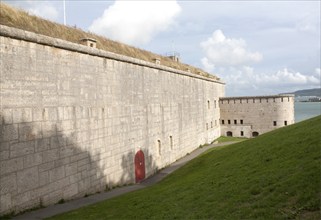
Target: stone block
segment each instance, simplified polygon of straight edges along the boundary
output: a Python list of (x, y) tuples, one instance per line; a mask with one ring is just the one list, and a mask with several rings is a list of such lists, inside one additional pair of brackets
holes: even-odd
[(72, 120), (66, 120), (62, 121), (58, 123), (57, 124), (57, 131), (66, 131), (71, 130), (75, 128), (75, 122)]
[(57, 160), (59, 157), (59, 149), (53, 149), (45, 151), (43, 153), (43, 163), (45, 163)]
[(19, 142), (11, 145), (10, 148), (10, 158), (18, 157), (30, 154), (35, 152), (35, 142), (33, 141), (30, 141), (26, 142)]
[(43, 172), (53, 169), (55, 167), (54, 165), (54, 161), (50, 162), (44, 163), (38, 166), (38, 169), (40, 173)]
[(64, 188), (63, 191), (63, 198), (71, 198), (78, 194), (78, 184), (76, 183), (69, 185)]
[(3, 118), (4, 124), (12, 124), (13, 122), (12, 113), (12, 109), (3, 109), (1, 113)]
[(58, 167), (53, 169), (49, 171), (49, 181), (52, 182), (56, 181), (65, 177), (65, 171), (64, 166), (60, 166), (62, 167)]
[[(21, 158), (16, 158), (8, 160), (0, 161), (0, 176), (13, 172), (18, 171), (16, 170), (21, 170), (23, 167), (23, 160), (22, 162)], [(0, 178), (1, 180), (1, 177)]]
[(39, 165), (42, 163), (42, 152), (38, 152), (36, 153), (30, 154), (23, 157), (23, 160), (24, 168), (27, 168)]
[(26, 191), (37, 188), (39, 185), (38, 167), (34, 167), (26, 169), (17, 172), (17, 179), (18, 193), (26, 192)]
[(18, 125), (16, 124), (11, 124), (9, 125), (3, 125), (1, 131), (2, 129), (2, 135), (0, 137), (0, 141), (12, 141), (18, 139)]
[(74, 107), (68, 106), (69, 107), (64, 107), (64, 120), (69, 120), (75, 118), (76, 116)]
[(42, 122), (42, 132), (43, 138), (45, 138), (55, 136), (57, 135), (56, 124), (55, 122), (49, 121), (44, 121), (46, 122)]
[(11, 195), (9, 192), (8, 194), (2, 195), (0, 197), (0, 215), (5, 214), (9, 214), (10, 211), (12, 207), (12, 200)]
[(33, 117), (33, 121), (42, 121), (43, 119), (43, 108), (39, 107), (35, 107), (37, 108), (33, 108), (32, 111)]
[(19, 141), (28, 141), (37, 139), (42, 137), (41, 123), (39, 122), (35, 122), (33, 123), (23, 123), (19, 124)]
[(59, 150), (60, 159), (61, 158), (63, 158), (73, 156), (73, 155), (75, 152), (76, 151), (74, 147), (70, 146), (65, 146), (67, 147), (61, 147)]
[(54, 161), (55, 165), (55, 167), (58, 167), (63, 166), (70, 163), (70, 158), (68, 157), (64, 157), (66, 158), (59, 159)]
[(43, 186), (49, 183), (49, 172), (47, 171), (43, 172), (40, 172), (39, 175), (39, 186)]
[(76, 173), (78, 174), (74, 174), (69, 177), (69, 179), (71, 184), (74, 183), (79, 182), (81, 179), (81, 173)]
[(0, 198), (3, 195), (16, 191), (17, 187), (16, 177), (16, 173), (12, 173), (7, 175), (1, 176), (0, 193)]
[[(25, 192), (23, 192), (15, 195), (13, 198), (13, 200), (14, 204), (20, 208), (26, 208), (26, 204), (26, 203), (30, 202), (31, 198), (31, 192), (29, 191)], [(24, 204), (25, 204), (25, 205), (21, 205)]]
[(57, 109), (53, 107), (49, 108), (44, 108), (43, 113), (43, 119), (46, 121), (57, 121), (58, 117)]
[(35, 152), (41, 152), (47, 150), (51, 149), (50, 148), (50, 140), (49, 138), (46, 138), (42, 139), (37, 139), (35, 142)]
[(32, 109), (30, 108), (17, 108), (13, 110), (13, 123), (17, 123), (30, 122), (32, 121)]
[(2, 161), (6, 160), (10, 158), (10, 152), (8, 149), (7, 151), (3, 150), (1, 151), (0, 152), (0, 160)]
[(57, 108), (58, 112), (58, 120), (62, 121), (63, 119), (64, 121), (64, 107), (59, 107)]
[(77, 172), (77, 162), (69, 164), (67, 164), (65, 166), (65, 172), (66, 176), (70, 176), (76, 174)]

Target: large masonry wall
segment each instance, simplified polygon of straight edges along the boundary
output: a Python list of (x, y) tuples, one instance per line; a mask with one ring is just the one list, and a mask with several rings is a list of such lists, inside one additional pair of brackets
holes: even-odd
[(1, 89), (0, 96), (1, 104), (0, 115), (0, 215), (13, 211), (18, 212), (28, 208), (56, 203), (61, 199), (67, 200), (104, 190), (109, 187), (135, 182), (135, 169), (134, 160), (136, 152), (142, 150), (145, 156), (146, 177), (182, 157), (202, 144), (210, 142), (221, 135), (219, 122), (220, 114), (218, 101), (224, 94), (224, 86), (221, 82), (154, 64), (67, 42), (7, 27), (1, 25), (0, 48)]
[(289, 125), (294, 123), (294, 95), (276, 95), (278, 96), (240, 97), (224, 97), (220, 98), (221, 132), (223, 136), (246, 137), (253, 137), (281, 127)]

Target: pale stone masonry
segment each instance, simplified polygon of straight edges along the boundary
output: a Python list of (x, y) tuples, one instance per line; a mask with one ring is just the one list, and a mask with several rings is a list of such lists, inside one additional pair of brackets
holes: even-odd
[(293, 96), (235, 97), (225, 98), (225, 84), (216, 77), (209, 78), (186, 71), (178, 70), (161, 65), (161, 61), (152, 63), (112, 53), (88, 46), (73, 43), (21, 30), (0, 25), (0, 120), (0, 216), (12, 212), (18, 212), (31, 208), (53, 204), (62, 199), (67, 200), (99, 192), (111, 187), (138, 182), (149, 176), (206, 143), (210, 143), (222, 135), (252, 137), (280, 127), (294, 123)]
[(243, 97), (224, 97), (220, 98), (220, 114), (221, 132), (223, 136), (246, 137), (254, 137), (272, 130), (295, 123), (294, 122), (294, 95), (279, 95), (275, 96), (265, 96)]
[(146, 177), (189, 153), (201, 145), (212, 141), (221, 135), (219, 122), (220, 114), (218, 102), (219, 98), (224, 96), (224, 84), (217, 79), (213, 79), (112, 53), (4, 26), (0, 26), (1, 107), (0, 112), (0, 215), (12, 212), (18, 212), (30, 208), (57, 203), (61, 199), (67, 200), (104, 190), (109, 187), (135, 182), (135, 167), (134, 160), (136, 152), (142, 150), (145, 156)]

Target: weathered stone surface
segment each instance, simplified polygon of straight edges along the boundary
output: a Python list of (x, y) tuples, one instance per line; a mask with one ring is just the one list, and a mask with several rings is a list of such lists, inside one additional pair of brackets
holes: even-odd
[(18, 139), (18, 125), (16, 124), (11, 124), (9, 125), (3, 125), (1, 131), (2, 129), (2, 133), (1, 136), (0, 141), (4, 142), (8, 141), (12, 141)]
[(13, 110), (13, 123), (17, 123), (30, 122), (32, 121), (32, 109), (30, 108), (17, 108)]
[(91, 192), (95, 192), (107, 185), (121, 185), (135, 180), (135, 169), (134, 160), (136, 152), (141, 150), (145, 153), (146, 176), (186, 155), (202, 144), (210, 142), (221, 135), (219, 98), (224, 96), (224, 84), (219, 81), (139, 60), (94, 49), (18, 30), (11, 32), (9, 28), (1, 26), (0, 33), (1, 47), (4, 43), (10, 50), (0, 50), (2, 76), (5, 80), (1, 82), (2, 89), (0, 93), (1, 107), (0, 173), (0, 179), (7, 177), (5, 185), (0, 182), (2, 188), (0, 215), (13, 209), (19, 211), (40, 201), (47, 205), (57, 202), (58, 200), (79, 197)]
[(10, 146), (10, 157), (12, 158), (26, 155), (31, 154), (35, 152), (35, 142), (33, 141), (28, 141), (26, 142), (19, 142), (15, 143)]
[(0, 192), (0, 198), (3, 195), (14, 192), (16, 189), (17, 191), (16, 173), (10, 173), (12, 174), (4, 175), (1, 177)]
[(39, 186), (39, 182), (38, 175), (39, 175), (38, 171), (38, 167), (31, 167), (33, 168), (28, 168), (17, 172), (17, 179), (18, 193), (25, 192), (36, 188)]
[(290, 95), (279, 95), (275, 96), (242, 97), (231, 97), (221, 98), (219, 103), (221, 115), (221, 131), (224, 136), (228, 134), (237, 137), (246, 137), (250, 138), (284, 126), (286, 126), (294, 123), (294, 96)]

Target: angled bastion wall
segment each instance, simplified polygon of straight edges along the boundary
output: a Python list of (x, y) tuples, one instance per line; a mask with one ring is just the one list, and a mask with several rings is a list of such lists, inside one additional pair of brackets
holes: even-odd
[(289, 125), (294, 123), (294, 95), (277, 95), (273, 96), (264, 96), (242, 97), (226, 97), (220, 98), (220, 114), (221, 134), (225, 136), (244, 137), (253, 137), (281, 127)]
[(220, 114), (218, 101), (224, 94), (224, 84), (219, 81), (93, 48), (12, 28), (0, 26), (0, 49), (1, 88), (0, 97), (1, 102), (0, 115), (0, 215), (11, 212), (17, 212), (41, 205), (47, 205), (55, 203), (62, 199), (67, 200), (104, 190), (109, 187), (135, 182), (135, 155), (141, 150), (144, 155), (146, 177), (191, 152), (200, 145), (211, 141), (220, 136), (219, 118)]

